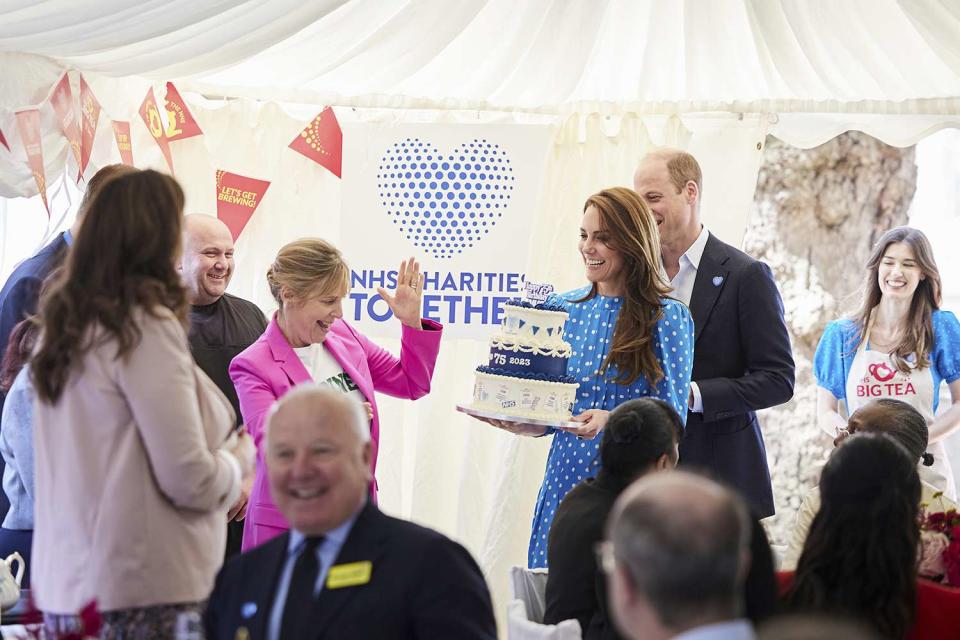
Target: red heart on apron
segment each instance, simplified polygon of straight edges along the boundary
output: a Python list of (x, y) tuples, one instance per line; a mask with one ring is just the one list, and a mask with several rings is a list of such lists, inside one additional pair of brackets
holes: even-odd
[(892, 369), (885, 363), (876, 363), (869, 365), (868, 369), (871, 375), (877, 380), (881, 382), (885, 382), (893, 378), (896, 374), (896, 370)]

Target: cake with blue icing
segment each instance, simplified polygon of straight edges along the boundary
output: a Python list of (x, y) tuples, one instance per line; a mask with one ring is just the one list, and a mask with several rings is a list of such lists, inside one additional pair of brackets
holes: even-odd
[(518, 417), (557, 421), (569, 420), (578, 385), (575, 380), (567, 375), (567, 365), (572, 348), (563, 338), (564, 325), (568, 315), (563, 306), (551, 303), (513, 299), (504, 304), (504, 318), (499, 331), (490, 339), (488, 363), (476, 369), (472, 408)]

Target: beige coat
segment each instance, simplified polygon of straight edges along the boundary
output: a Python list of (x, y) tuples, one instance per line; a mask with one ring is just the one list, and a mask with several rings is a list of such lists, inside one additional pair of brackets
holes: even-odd
[(161, 318), (138, 312), (142, 340), (124, 359), (115, 359), (115, 341), (93, 347), (72, 370), (63, 394), (53, 407), (37, 399), (35, 412), (36, 484), (35, 525), (31, 579), (38, 607), (47, 613), (74, 614), (95, 597), (101, 611), (206, 600), (225, 552), (226, 511), (239, 495), (240, 467), (233, 455), (220, 449), (232, 431), (235, 416), (228, 401), (192, 361), (184, 329), (171, 312), (163, 308)]

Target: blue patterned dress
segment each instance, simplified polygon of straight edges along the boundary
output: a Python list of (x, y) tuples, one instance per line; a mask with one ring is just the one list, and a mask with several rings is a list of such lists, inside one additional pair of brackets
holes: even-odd
[[(589, 286), (549, 298), (548, 302), (564, 304), (569, 313), (564, 332), (565, 338), (573, 347), (567, 370), (580, 384), (573, 410), (574, 416), (588, 409), (612, 410), (627, 400), (643, 397), (657, 397), (671, 404), (685, 421), (693, 358), (694, 324), (688, 309), (683, 303), (670, 299), (663, 299), (664, 313), (657, 326), (658, 338), (655, 349), (666, 376), (653, 389), (642, 375), (632, 385), (622, 385), (611, 382), (618, 374), (613, 367), (602, 376), (598, 372), (609, 350), (623, 297), (598, 296), (580, 303), (570, 302), (585, 297), (590, 290)], [(595, 476), (599, 468), (599, 434), (592, 440), (580, 440), (572, 433), (558, 430), (554, 432), (543, 481), (536, 504), (528, 553), (528, 564), (530, 568), (546, 567), (548, 534), (558, 504), (571, 488), (584, 479)]]

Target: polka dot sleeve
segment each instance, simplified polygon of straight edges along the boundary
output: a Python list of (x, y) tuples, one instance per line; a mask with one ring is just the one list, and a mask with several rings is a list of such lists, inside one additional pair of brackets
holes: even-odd
[(933, 312), (934, 349), (932, 359), (943, 380), (948, 384), (960, 379), (960, 323), (952, 312), (940, 310)]

